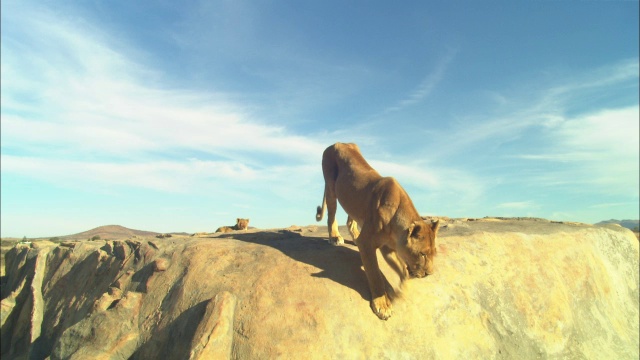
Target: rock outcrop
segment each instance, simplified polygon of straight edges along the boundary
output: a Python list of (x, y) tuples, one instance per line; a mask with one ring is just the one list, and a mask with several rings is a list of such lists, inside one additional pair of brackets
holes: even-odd
[(535, 219), (515, 220), (484, 219), (477, 221), (448, 220), (439, 235), (435, 275), (409, 281), (403, 289), (381, 259), (382, 269), (395, 293), (394, 314), (388, 321), (381, 321), (369, 310), (369, 292), (357, 249), (353, 244), (337, 247), (328, 245), (326, 227), (315, 231), (287, 230), (252, 230), (242, 233), (208, 235), (208, 237), (137, 238), (121, 241), (86, 241), (63, 245), (43, 242), (15, 246), (6, 256), (6, 277), (2, 287), (1, 356), (8, 359), (73, 359), (96, 358), (108, 359), (323, 358), (403, 358), (407, 359), (454, 358), (595, 358), (637, 359), (639, 355), (639, 242), (629, 229), (558, 223)]

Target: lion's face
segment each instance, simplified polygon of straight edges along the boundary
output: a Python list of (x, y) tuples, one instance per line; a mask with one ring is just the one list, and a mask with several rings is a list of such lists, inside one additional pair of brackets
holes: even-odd
[(237, 218), (236, 228), (239, 230), (246, 230), (248, 227), (249, 219), (247, 219)]
[(439, 225), (439, 221), (428, 224), (423, 221), (417, 221), (409, 226), (406, 247), (398, 249), (398, 253), (404, 262), (411, 277), (421, 278), (434, 273), (434, 257), (436, 254), (436, 246), (435, 241)]

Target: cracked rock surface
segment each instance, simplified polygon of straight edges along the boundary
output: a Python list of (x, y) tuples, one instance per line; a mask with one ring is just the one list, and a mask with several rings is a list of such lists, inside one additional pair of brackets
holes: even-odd
[(369, 308), (370, 295), (357, 248), (349, 241), (338, 247), (328, 244), (326, 228), (316, 226), (205, 235), (199, 237), (177, 236), (161, 239), (154, 237), (100, 241), (18, 244), (7, 253), (1, 293), (1, 357), (9, 359), (166, 359), (371, 358), (440, 359), (457, 358), (600, 358), (637, 359), (639, 355), (638, 299), (639, 295), (639, 254), (637, 238), (628, 230), (614, 226), (599, 227), (581, 224), (557, 223), (539, 219), (445, 219), (439, 234), (435, 273), (425, 278), (411, 280), (400, 290), (397, 278), (380, 257), (381, 269), (395, 295), (391, 319), (381, 322)]

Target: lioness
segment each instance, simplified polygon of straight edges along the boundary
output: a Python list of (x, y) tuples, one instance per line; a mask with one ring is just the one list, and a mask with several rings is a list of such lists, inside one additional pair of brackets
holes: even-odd
[[(325, 150), (323, 154), (322, 165), (325, 182), (324, 198), (321, 206), (317, 208), (316, 220), (321, 221), (325, 210), (328, 207), (328, 225), (331, 244), (339, 245), (345, 242), (339, 232), (335, 217), (338, 201), (348, 215), (347, 223), (351, 236), (358, 247), (372, 296), (370, 304), (373, 311), (381, 319), (386, 320), (391, 316), (392, 308), (390, 298), (385, 289), (385, 284), (377, 260), (376, 249), (380, 249), (385, 259), (394, 270), (398, 272), (403, 283), (409, 277), (423, 277), (434, 272), (433, 258), (436, 253), (435, 241), (440, 221), (426, 223), (419, 215), (408, 195), (393, 177), (383, 177), (366, 162), (356, 144), (348, 144), (336, 143)], [(359, 233), (358, 223), (361, 229)]]
[(248, 227), (249, 219), (247, 219), (237, 218), (237, 220), (236, 225), (232, 226), (226, 226), (220, 227), (214, 232), (218, 233), (221, 232), (225, 233), (236, 230), (246, 230)]

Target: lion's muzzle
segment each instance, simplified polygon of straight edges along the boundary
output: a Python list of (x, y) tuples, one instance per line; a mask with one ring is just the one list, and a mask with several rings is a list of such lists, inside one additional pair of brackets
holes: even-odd
[(433, 266), (429, 266), (429, 264), (426, 265), (428, 266), (424, 267), (417, 265), (413, 267), (413, 268), (409, 266), (407, 268), (410, 277), (415, 278), (422, 278), (427, 276), (433, 274), (434, 271)]
[(427, 272), (427, 271), (423, 269), (417, 270), (408, 269), (410, 277), (415, 278), (422, 278), (427, 276), (431, 274)]

